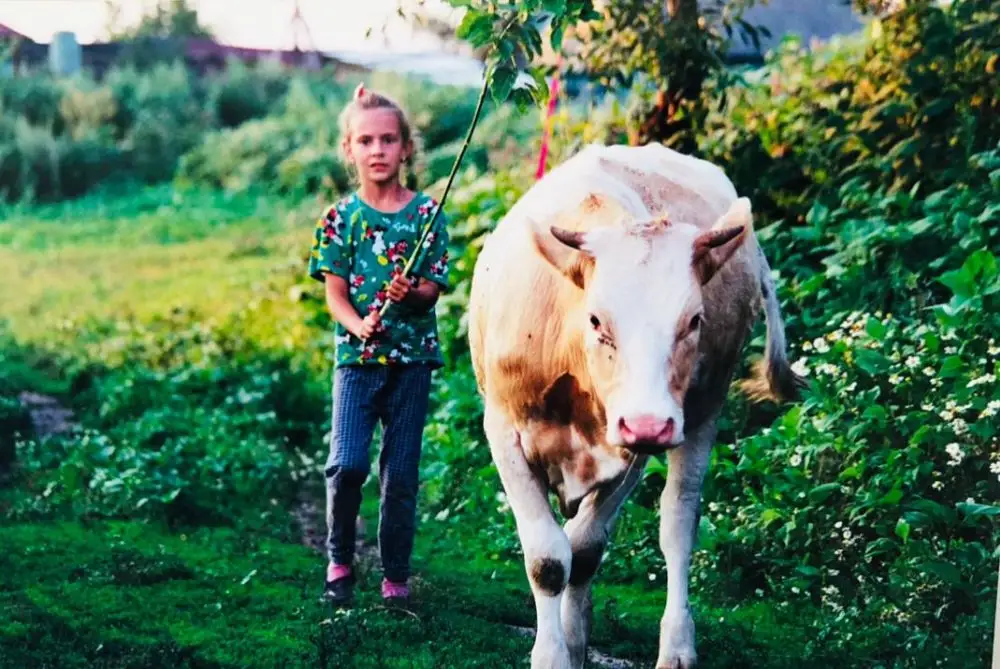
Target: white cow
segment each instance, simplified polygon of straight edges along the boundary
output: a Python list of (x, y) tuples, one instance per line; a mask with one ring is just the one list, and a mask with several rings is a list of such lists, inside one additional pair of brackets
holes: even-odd
[[(477, 382), (485, 404), (485, 432), (515, 519), (537, 612), (537, 634), (532, 653), (532, 668), (581, 667), (585, 657), (590, 611), (590, 586), (621, 506), (640, 479), (649, 454), (668, 452), (669, 474), (662, 494), (660, 543), (667, 564), (668, 592), (659, 645), (657, 667), (693, 667), (696, 660), (694, 627), (688, 606), (688, 571), (699, 512), (700, 493), (719, 416), (746, 337), (763, 306), (767, 321), (767, 351), (755, 378), (743, 384), (754, 398), (794, 399), (803, 380), (791, 371), (786, 357), (783, 324), (768, 265), (754, 237), (750, 206), (716, 165), (655, 145), (637, 147), (591, 145), (549, 173), (520, 199), (487, 240), (475, 268), (470, 303), (470, 342)], [(555, 491), (567, 525), (560, 527), (546, 498)]]

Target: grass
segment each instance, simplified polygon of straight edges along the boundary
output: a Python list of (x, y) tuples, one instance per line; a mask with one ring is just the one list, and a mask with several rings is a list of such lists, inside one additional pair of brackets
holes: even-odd
[(294, 206), (247, 196), (232, 198), (210, 193), (195, 193), (179, 199), (169, 188), (156, 188), (131, 200), (131, 206), (108, 204), (96, 197), (77, 202), (9, 213), (0, 228), (0, 303), (15, 335), (34, 340), (66, 318), (106, 317), (132, 315), (143, 320), (168, 311), (175, 306), (209, 310), (220, 319), (244, 305), (247, 294), (274, 272), (277, 258), (287, 257), (291, 263), (307, 253), (318, 205)]

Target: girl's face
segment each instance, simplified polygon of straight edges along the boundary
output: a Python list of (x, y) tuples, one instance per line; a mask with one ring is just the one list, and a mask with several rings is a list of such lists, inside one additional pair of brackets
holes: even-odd
[(351, 120), (349, 141), (346, 148), (347, 156), (354, 164), (362, 181), (381, 185), (398, 180), (401, 163), (408, 157), (411, 147), (403, 144), (399, 121), (396, 114), (393, 110), (381, 108), (358, 111)]

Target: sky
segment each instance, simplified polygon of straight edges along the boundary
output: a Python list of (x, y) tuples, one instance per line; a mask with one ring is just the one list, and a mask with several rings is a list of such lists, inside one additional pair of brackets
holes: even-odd
[[(388, 49), (395, 51), (417, 51), (436, 50), (437, 41), (416, 32), (396, 15), (399, 0), (299, 0), (300, 9), (316, 48), (325, 51), (381, 51), (387, 48), (382, 35), (382, 26), (387, 23)], [(213, 29), (219, 41), (233, 45), (260, 48), (291, 48), (293, 44), (292, 18), (296, 0), (188, 0), (199, 12), (200, 21)], [(76, 32), (78, 41), (84, 44), (105, 39), (109, 16), (106, 0), (0, 0), (0, 22), (36, 41), (48, 43), (55, 32), (66, 30)], [(143, 7), (154, 7), (157, 0), (117, 0), (125, 24), (134, 23), (143, 13)], [(454, 11), (440, 0), (425, 0), (425, 10), (446, 16)], [(304, 46), (304, 34), (299, 30), (300, 45)], [(373, 34), (367, 40), (364, 35), (370, 27)]]

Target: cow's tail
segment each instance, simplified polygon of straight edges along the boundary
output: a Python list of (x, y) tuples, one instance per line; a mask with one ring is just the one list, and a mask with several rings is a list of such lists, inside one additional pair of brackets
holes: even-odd
[(761, 289), (766, 321), (767, 337), (764, 358), (756, 364), (752, 376), (740, 383), (741, 390), (753, 401), (764, 401), (785, 402), (798, 400), (801, 396), (801, 391), (806, 385), (805, 378), (794, 371), (788, 359), (786, 340), (783, 321), (775, 287), (771, 274), (771, 270), (762, 250), (758, 247)]

